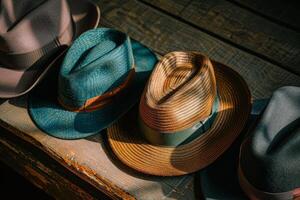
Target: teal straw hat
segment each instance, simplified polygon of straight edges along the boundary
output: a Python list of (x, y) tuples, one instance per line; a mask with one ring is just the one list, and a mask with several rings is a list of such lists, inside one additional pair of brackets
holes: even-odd
[(74, 139), (83, 138), (100, 132), (118, 119), (130, 109), (138, 101), (147, 80), (158, 59), (152, 51), (138, 42), (132, 40), (125, 34), (115, 30), (107, 28), (98, 28), (84, 33), (75, 41), (66, 54), (64, 59), (57, 59), (52, 63), (53, 67), (60, 70), (56, 72), (59, 75), (53, 73), (30, 94), (28, 102), (28, 107), (31, 118), (41, 130), (55, 137), (66, 139)]

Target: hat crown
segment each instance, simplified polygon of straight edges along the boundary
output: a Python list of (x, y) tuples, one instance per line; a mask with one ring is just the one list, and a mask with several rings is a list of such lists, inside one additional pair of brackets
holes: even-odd
[(24, 0), (20, 1), (16, 0), (4, 0), (0, 2), (0, 64), (6, 68), (22, 70), (27, 69), (35, 64), (42, 65), (58, 52), (62, 47), (67, 46), (71, 43), (75, 32), (73, 28), (73, 21), (67, 0), (42, 0), (35, 1), (29, 0)]
[[(35, 1), (29, 0), (2, 0), (0, 3), (0, 51), (7, 53), (22, 54), (36, 50), (46, 45), (52, 41), (57, 37), (61, 36), (63, 33), (72, 22), (70, 10), (66, 0), (39, 0)], [(67, 42), (69, 42), (73, 35), (70, 35)]]
[[(271, 99), (260, 120), (257, 126), (254, 130), (250, 138), (243, 144), (241, 151), (241, 166), (242, 170), (250, 184), (263, 191), (276, 193), (290, 191), (300, 186), (300, 173), (299, 169), (300, 163), (300, 152), (299, 148), (300, 142), (300, 88), (289, 86), (287, 87), (283, 87), (274, 92)], [(252, 167), (248, 167), (250, 162)]]
[(83, 106), (86, 101), (94, 97), (100, 96), (116, 88), (125, 81), (129, 73), (134, 66), (134, 62), (130, 39), (126, 34), (107, 28), (99, 28), (88, 31), (83, 34), (75, 41), (68, 51), (64, 60), (59, 74), (58, 97), (61, 103), (62, 103), (68, 107), (77, 108)]
[[(293, 127), (291, 127), (300, 117), (300, 90), (295, 87), (282, 87), (273, 93), (272, 97), (266, 109), (260, 122), (257, 126), (254, 132), (253, 139), (253, 150), (256, 151), (257, 155), (265, 155), (272, 152), (275, 153), (276, 148), (282, 138), (291, 136), (291, 132), (295, 131), (295, 129), (300, 122)], [(280, 137), (280, 140), (277, 138)]]
[(206, 118), (211, 114), (213, 105), (217, 94), (216, 80), (212, 64), (208, 57), (207, 57), (195, 52), (172, 52), (163, 57), (157, 65), (152, 74), (146, 87), (140, 103), (140, 115), (144, 123), (151, 128), (160, 132), (172, 132), (192, 127), (196, 123)]

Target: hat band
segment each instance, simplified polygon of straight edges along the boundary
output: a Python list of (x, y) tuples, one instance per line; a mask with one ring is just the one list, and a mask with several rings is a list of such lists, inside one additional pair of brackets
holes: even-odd
[(40, 48), (30, 52), (20, 54), (8, 53), (0, 51), (0, 63), (5, 67), (10, 69), (19, 70), (25, 70), (32, 66), (34, 64), (41, 58), (45, 56), (50, 56), (54, 54), (53, 50), (57, 50), (57, 48), (63, 45), (69, 45), (71, 42), (75, 34), (73, 22), (71, 20), (71, 22), (63, 33), (47, 44)]
[(286, 192), (276, 193), (265, 192), (258, 189), (251, 185), (244, 175), (244, 173), (243, 173), (240, 165), (239, 164), (238, 171), (238, 176), (240, 185), (243, 190), (247, 195), (250, 199), (271, 199), (282, 200), (286, 200), (290, 199), (290, 200), (294, 199), (295, 200), (300, 198), (300, 188), (297, 188), (291, 191)]
[(167, 133), (158, 132), (145, 124), (140, 116), (139, 117), (139, 123), (143, 136), (151, 143), (155, 145), (170, 146), (177, 146), (189, 143), (207, 131), (212, 125), (217, 115), (218, 110), (219, 106), (219, 100), (218, 95), (217, 95), (214, 101), (214, 102), (211, 114), (205, 119), (196, 123), (196, 124), (189, 128), (177, 132)]
[(85, 101), (84, 105), (78, 108), (69, 106), (63, 103), (63, 102), (59, 97), (58, 100), (61, 106), (62, 106), (66, 109), (73, 112), (91, 112), (102, 108), (113, 102), (117, 98), (121, 98), (122, 96), (125, 92), (130, 86), (134, 79), (135, 73), (135, 68), (133, 67), (129, 72), (124, 82), (117, 87), (113, 89), (113, 90), (98, 96), (94, 97), (91, 98)]

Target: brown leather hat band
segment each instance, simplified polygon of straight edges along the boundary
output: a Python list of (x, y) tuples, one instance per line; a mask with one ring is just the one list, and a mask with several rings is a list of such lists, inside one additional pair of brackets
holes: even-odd
[(45, 56), (51, 56), (51, 54), (55, 52), (52, 52), (58, 49), (56, 48), (62, 45), (69, 45), (71, 42), (74, 36), (75, 32), (74, 27), (72, 21), (67, 27), (65, 31), (59, 36), (46, 45), (40, 48), (33, 51), (27, 53), (19, 54), (8, 53), (0, 51), (0, 63), (1, 67), (3, 67), (16, 70), (22, 70), (22, 71), (27, 69), (37, 62), (39, 59)]
[(84, 105), (79, 108), (71, 107), (63, 103), (63, 101), (58, 98), (58, 102), (59, 102), (61, 106), (70, 111), (75, 112), (91, 112), (102, 108), (113, 102), (115, 98), (121, 98), (122, 94), (124, 94), (124, 91), (129, 88), (134, 79), (135, 74), (135, 70), (133, 67), (129, 72), (124, 82), (117, 87), (110, 91), (104, 94), (99, 96), (93, 97), (85, 101)]
[(240, 184), (240, 185), (243, 190), (247, 195), (250, 199), (267, 200), (299, 200), (300, 198), (300, 188), (297, 188), (291, 191), (286, 192), (276, 193), (265, 192), (258, 189), (251, 185), (244, 175), (240, 166), (239, 165), (238, 172), (238, 176)]

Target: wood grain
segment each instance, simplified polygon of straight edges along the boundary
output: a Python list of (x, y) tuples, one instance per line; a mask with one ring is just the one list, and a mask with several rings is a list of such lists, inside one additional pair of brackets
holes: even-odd
[(299, 14), (300, 5), (299, 1), (290, 1), (274, 0), (270, 1), (252, 0), (228, 0), (235, 3), (239, 5), (249, 9), (253, 12), (257, 14), (259, 14), (267, 18), (272, 21), (274, 21), (279, 24), (284, 25), (290, 28), (295, 30), (300, 31), (300, 20), (299, 22), (300, 12)]
[(231, 67), (241, 74), (248, 84), (252, 93), (253, 98), (266, 98), (270, 96), (275, 89), (285, 85), (293, 85), (300, 86), (300, 77), (266, 61), (218, 40), (215, 38), (201, 31), (147, 6), (133, 0), (124, 1), (120, 0), (103, 0), (98, 3), (102, 8), (102, 26), (107, 26), (116, 28), (128, 34), (133, 38), (140, 41), (160, 54), (165, 54), (171, 51), (194, 50), (207, 54), (211, 58), (227, 65)]
[[(7, 135), (12, 135), (4, 129), (0, 127), (0, 160), (7, 164), (21, 175), (32, 182), (36, 186), (57, 199), (63, 199), (67, 196), (68, 198), (76, 200), (83, 199), (100, 199), (98, 198), (106, 199), (104, 195), (94, 196), (88, 192), (92, 192), (91, 191), (90, 187), (84, 189), (69, 180), (66, 175), (71, 172), (66, 172), (66, 169), (60, 169), (55, 163), (51, 162), (51, 159), (47, 159), (38, 157), (39, 154), (32, 148), (28, 149), (28, 144), (27, 146), (23, 144), (18, 140), (12, 139)], [(59, 173), (64, 172), (63, 175)], [(77, 184), (79, 183), (77, 180)]]
[(208, 1), (202, 0), (192, 0), (187, 6), (181, 6), (182, 10), (178, 12), (177, 9), (181, 5), (180, 1), (172, 0), (141, 0), (141, 2), (145, 2), (154, 6), (155, 8), (160, 9), (169, 14), (174, 15), (180, 19), (204, 31), (215, 36), (229, 44), (242, 49), (256, 56), (263, 58), (270, 62), (287, 69), (300, 75), (300, 33), (281, 26), (240, 7), (227, 1), (219, 0), (212, 0)]
[[(136, 173), (124, 166), (115, 159), (114, 159), (100, 134), (87, 139), (75, 140), (61, 140), (47, 135), (39, 130), (30, 119), (26, 107), (26, 97), (24, 97), (4, 102), (0, 107), (0, 125), (27, 142), (43, 151), (83, 180), (92, 185), (100, 191), (115, 199), (121, 198), (126, 199), (131, 199), (135, 198), (142, 199), (149, 199), (149, 197), (156, 199), (168, 199), (168, 196), (185, 195), (186, 192), (193, 200), (194, 193), (189, 190), (181, 190), (182, 184), (182, 180), (187, 178), (190, 180), (194, 179), (191, 175), (184, 177), (173, 177), (169, 178), (151, 177), (142, 174)], [(182, 193), (180, 195), (178, 191)]]
[(159, 5), (159, 7), (167, 11), (169, 11), (176, 15), (180, 15), (183, 10), (188, 6), (191, 1), (192, 0), (180, 0), (182, 1), (175, 0), (148, 0), (144, 2), (152, 3), (150, 4), (155, 5)]

